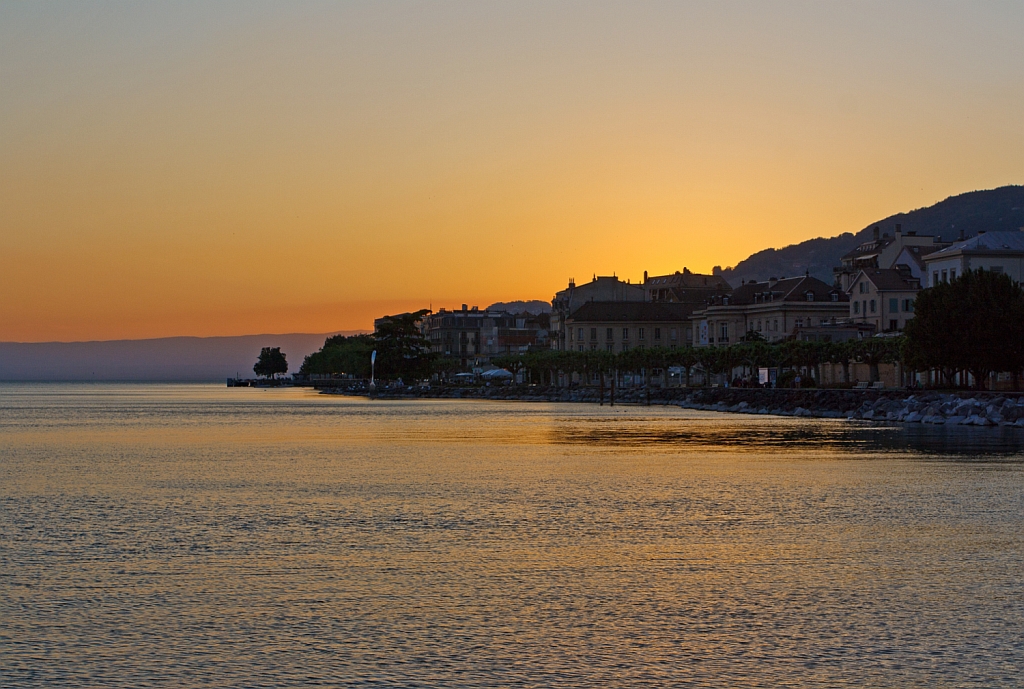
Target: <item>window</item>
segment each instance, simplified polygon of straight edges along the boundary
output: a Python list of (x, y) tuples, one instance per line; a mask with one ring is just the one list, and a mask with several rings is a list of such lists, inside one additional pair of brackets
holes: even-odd
[(859, 284), (859, 292), (863, 294), (868, 292), (868, 286), (866, 282), (862, 281)]
[(628, 327), (624, 327), (623, 329), (622, 327), (622, 339), (624, 340), (628, 340), (629, 338), (629, 329)]
[(941, 281), (945, 283), (946, 282), (948, 282), (948, 275), (946, 270), (942, 270), (941, 273)]
[(661, 338), (661, 329), (656, 327), (655, 329), (654, 327), (654, 339), (656, 340), (660, 340)]
[(606, 339), (607, 341), (611, 341), (614, 339), (613, 328), (608, 327), (610, 328), (606, 328)]
[(858, 301), (854, 301), (853, 304), (853, 310), (855, 314), (859, 314), (860, 312), (860, 302)]
[(806, 294), (806, 301), (812, 302), (815, 300), (814, 293), (810, 291), (809, 290)]
[(889, 298), (889, 313), (897, 313), (899, 310), (898, 306), (900, 301), (896, 298)]
[(824, 326), (828, 324), (828, 318), (820, 318), (819, 323), (820, 326)]
[(903, 299), (903, 311), (906, 313), (913, 313), (914, 309), (914, 299)]
[(873, 298), (869, 303), (871, 313), (876, 313), (876, 302)]
[(939, 275), (938, 271), (933, 272), (932, 286), (938, 285), (939, 281)]
[(570, 342), (573, 341), (573, 331), (570, 327), (569, 332), (569, 340)]
[(720, 335), (719, 342), (729, 342), (728, 327), (728, 323), (722, 322), (720, 325)]
[(956, 279), (956, 269), (954, 268), (950, 270), (950, 280), (952, 281)]
[(898, 321), (892, 318), (889, 322), (889, 330), (892, 331), (898, 330)]
[(645, 330), (643, 327), (639, 327), (637, 333), (637, 337), (640, 341), (645, 339)]
[[(578, 337), (576, 338), (580, 341), (584, 341), (584, 330), (583, 328), (579, 328), (577, 333)], [(596, 338), (596, 334), (595, 332), (595, 336)]]
[(583, 352), (584, 350), (584, 346), (583, 344), (579, 344), (578, 346), (578, 350), (579, 352)]
[(590, 339), (593, 340), (597, 340), (598, 338), (598, 329), (596, 328), (591, 328)]
[(831, 301), (836, 302), (840, 301), (839, 300), (839, 296), (838, 292), (832, 292), (830, 296), (831, 297)]
[(677, 329), (672, 327), (669, 331), (669, 339), (673, 341), (677, 340)]
[(757, 331), (762, 331), (762, 322), (763, 321), (759, 320), (757, 322)]
[(777, 320), (774, 321), (773, 330), (778, 332), (779, 328), (778, 320)]
[(609, 353), (614, 351), (614, 345), (611, 341), (606, 344), (606, 349)]
[(803, 327), (803, 319), (796, 319), (795, 323), (795, 327), (799, 329)]

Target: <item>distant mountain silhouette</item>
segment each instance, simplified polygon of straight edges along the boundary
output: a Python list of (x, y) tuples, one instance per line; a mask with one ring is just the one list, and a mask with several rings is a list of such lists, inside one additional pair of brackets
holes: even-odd
[(263, 346), (280, 347), (287, 357), (290, 373), (298, 370), (305, 356), (320, 349), (328, 336), (336, 334), (353, 334), (366, 331), (345, 331), (341, 333), (258, 335), (227, 337), (178, 337), (136, 340), (28, 343), (0, 342), (0, 381), (223, 381), (229, 377), (254, 378), (253, 367)]
[(487, 310), (500, 310), (515, 314), (529, 313), (536, 315), (542, 313), (547, 313), (551, 312), (552, 308), (549, 302), (538, 300), (526, 301), (518, 300), (510, 302), (497, 302), (487, 307)]
[(841, 256), (872, 237), (872, 228), (878, 225), (883, 233), (893, 234), (897, 223), (901, 224), (903, 232), (916, 232), (920, 235), (937, 235), (948, 241), (956, 239), (961, 231), (968, 237), (980, 231), (1014, 231), (1024, 226), (1024, 186), (1014, 185), (990, 190), (974, 191), (950, 197), (932, 206), (894, 215), (870, 224), (855, 234), (845, 233), (835, 237), (813, 239), (779, 249), (768, 249), (755, 253), (733, 267), (714, 271), (722, 276), (735, 288), (744, 281), (797, 276), (807, 272), (829, 284), (833, 282), (832, 267), (839, 265)]

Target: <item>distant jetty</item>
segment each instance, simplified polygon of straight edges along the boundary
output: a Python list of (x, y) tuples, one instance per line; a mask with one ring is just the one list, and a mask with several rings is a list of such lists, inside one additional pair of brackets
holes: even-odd
[(296, 385), (291, 379), (275, 379), (255, 378), (251, 379), (235, 378), (226, 378), (227, 387), (292, 387)]

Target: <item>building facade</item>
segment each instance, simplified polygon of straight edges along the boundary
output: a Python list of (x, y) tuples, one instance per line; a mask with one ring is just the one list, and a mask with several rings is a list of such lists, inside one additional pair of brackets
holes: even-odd
[(888, 269), (893, 268), (902, 261), (908, 261), (906, 256), (900, 257), (908, 246), (913, 254), (922, 255), (930, 253), (949, 245), (941, 242), (941, 238), (928, 235), (919, 235), (915, 232), (902, 232), (901, 225), (897, 223), (894, 235), (890, 237), (889, 233), (881, 233), (879, 226), (873, 227), (873, 239), (860, 245), (842, 257), (840, 266), (833, 269), (836, 282), (843, 291), (847, 291), (858, 272), (863, 269)]
[(567, 351), (605, 351), (613, 353), (620, 353), (628, 350), (660, 347), (673, 348), (683, 344), (690, 311), (686, 305), (661, 302), (587, 302), (566, 319)]
[(501, 355), (524, 353), (536, 348), (548, 348), (549, 314), (515, 314), (503, 311), (480, 310), (463, 304), (461, 310), (441, 309), (425, 318), (424, 334), (430, 342), (432, 352), (441, 356), (457, 360), (460, 367), (466, 369), (483, 366), (490, 363), (490, 358)]
[(744, 283), (730, 294), (716, 297), (703, 309), (693, 312), (690, 319), (692, 326), (692, 345), (696, 347), (713, 346), (726, 346), (743, 340), (748, 333), (755, 333), (770, 343), (790, 338), (800, 328), (827, 324), (847, 317), (849, 307), (847, 294), (813, 277), (804, 277)]
[(653, 302), (664, 302), (688, 304), (695, 310), (703, 307), (708, 300), (729, 292), (733, 289), (722, 276), (692, 273), (685, 267), (682, 272), (677, 271), (671, 275), (649, 276), (645, 270), (643, 286), (646, 292), (646, 300)]
[(847, 293), (849, 298), (849, 318), (858, 323), (873, 325), (876, 332), (900, 332), (914, 315), (914, 305), (917, 295), (921, 288), (920, 280), (913, 276), (909, 267), (902, 265), (895, 269), (863, 269), (855, 276)]
[(1024, 277), (1024, 230), (1015, 232), (980, 232), (975, 236), (949, 245), (924, 257), (926, 281), (922, 282), (930, 287), (943, 282), (948, 282), (967, 271), (981, 269), (1007, 274), (1014, 281), (1021, 282)]
[(556, 293), (552, 301), (552, 309), (550, 325), (550, 345), (552, 349), (563, 350), (570, 349), (568, 339), (567, 320), (577, 309), (590, 302), (615, 303), (624, 303), (645, 302), (646, 294), (642, 286), (618, 279), (616, 276), (595, 276), (591, 282), (577, 286), (574, 279), (570, 279), (567, 288)]

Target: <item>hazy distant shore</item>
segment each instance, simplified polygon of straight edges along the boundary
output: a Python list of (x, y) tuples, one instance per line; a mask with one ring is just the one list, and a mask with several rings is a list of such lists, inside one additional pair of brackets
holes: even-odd
[(298, 368), (305, 356), (319, 349), (327, 337), (337, 334), (351, 334), (357, 331), (326, 333), (263, 334), (222, 337), (175, 337), (148, 339), (81, 342), (0, 342), (0, 381), (66, 382), (81, 381), (223, 381), (230, 375), (253, 375), (252, 368), (263, 346), (281, 347), (294, 368)]

